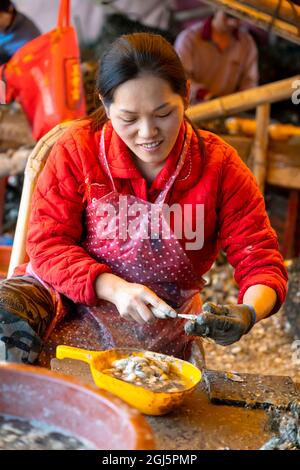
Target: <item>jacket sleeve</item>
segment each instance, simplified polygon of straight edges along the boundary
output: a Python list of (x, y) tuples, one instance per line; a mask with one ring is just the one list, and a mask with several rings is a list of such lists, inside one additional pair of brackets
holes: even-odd
[(219, 236), (222, 248), (227, 255), (228, 260), (235, 270), (235, 279), (240, 288), (238, 302), (242, 303), (245, 292), (252, 285), (262, 284), (270, 287), (277, 292), (277, 301), (271, 314), (277, 312), (286, 297), (287, 275), (279, 249), (276, 235), (270, 224), (265, 208), (264, 199), (251, 172), (234, 150), (229, 146), (224, 157), (219, 212), (220, 217)]
[(80, 245), (83, 229), (82, 219), (85, 205), (79, 192), (79, 188), (84, 179), (82, 175), (82, 165), (74, 142), (74, 151), (69, 152), (63, 144), (58, 142), (53, 148), (49, 156), (46, 164), (38, 180), (33, 197), (27, 242), (27, 250), (34, 272), (42, 279), (58, 291), (77, 303), (81, 303), (91, 306), (96, 305), (97, 299), (93, 284), (96, 278), (104, 272), (110, 272), (109, 267), (94, 260)]

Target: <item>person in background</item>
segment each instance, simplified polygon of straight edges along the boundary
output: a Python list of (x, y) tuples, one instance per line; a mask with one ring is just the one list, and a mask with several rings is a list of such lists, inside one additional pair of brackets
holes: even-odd
[(250, 34), (241, 30), (240, 20), (228, 15), (223, 9), (218, 9), (215, 14), (203, 23), (197, 23), (180, 33), (175, 42), (175, 49), (180, 57), (191, 83), (191, 104), (255, 87), (258, 85), (258, 54), (256, 45)]
[(0, 0), (0, 65), (7, 63), (17, 50), (27, 43), (41, 34), (37, 27), (28, 17), (16, 10), (13, 4), (10, 0)]

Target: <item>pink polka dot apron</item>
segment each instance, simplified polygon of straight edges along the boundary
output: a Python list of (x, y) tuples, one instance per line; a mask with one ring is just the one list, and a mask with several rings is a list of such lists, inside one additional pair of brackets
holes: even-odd
[[(177, 168), (166, 184), (165, 188), (152, 204), (133, 195), (122, 195), (117, 192), (107, 161), (105, 146), (105, 125), (103, 129), (100, 144), (99, 159), (111, 182), (112, 192), (100, 198), (93, 198), (86, 208), (85, 219), (87, 233), (83, 246), (91, 256), (110, 267), (113, 273), (128, 281), (145, 285), (173, 307), (178, 309), (199, 295), (199, 291), (203, 286), (203, 279), (197, 276), (189, 259), (181, 245), (170, 228), (164, 213), (164, 202), (169, 191), (182, 168), (189, 148), (192, 132), (191, 126), (187, 122), (185, 140)], [(115, 347), (130, 347), (146, 349), (185, 358), (189, 357), (192, 338), (185, 335), (183, 327), (185, 320), (179, 319), (156, 320), (152, 323), (143, 325), (122, 319), (115, 306), (108, 301), (99, 301), (98, 307), (88, 307), (89, 312), (97, 321), (101, 329), (102, 341), (101, 348), (105, 349)]]

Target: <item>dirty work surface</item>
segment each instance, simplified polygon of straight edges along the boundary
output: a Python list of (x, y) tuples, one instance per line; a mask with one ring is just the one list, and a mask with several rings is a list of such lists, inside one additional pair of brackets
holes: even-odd
[[(265, 443), (271, 436), (267, 428), (268, 417), (264, 410), (256, 409), (248, 409), (230, 406), (211, 404), (205, 391), (203, 381), (192, 395), (186, 398), (182, 406), (168, 415), (156, 417), (150, 416), (146, 417), (155, 434), (156, 444), (156, 449), (177, 450), (228, 449), (257, 449)], [(61, 361), (54, 359), (50, 362), (52, 370), (73, 376), (85, 383), (94, 385), (88, 365), (82, 362), (69, 359)]]
[[(291, 377), (294, 382), (300, 382), (300, 342), (290, 335), (290, 325), (284, 307), (280, 312), (260, 322), (246, 335), (238, 342), (230, 346), (224, 347), (211, 342), (204, 341), (204, 347), (206, 354), (206, 365), (208, 369), (224, 371), (235, 371), (239, 373), (247, 373), (263, 375), (279, 375)], [(88, 315), (78, 312), (59, 324), (45, 346), (39, 360), (40, 366), (49, 367), (50, 359), (55, 357), (55, 348), (57, 344), (66, 344), (93, 350), (98, 349), (100, 331), (96, 322)], [(201, 294), (203, 301), (207, 300), (222, 304), (236, 302), (238, 289), (233, 277), (233, 271), (229, 264), (215, 264), (206, 276), (207, 284)], [(297, 296), (294, 297), (294, 303), (300, 302), (300, 292), (296, 292)]]
[(250, 374), (229, 374), (225, 372), (209, 370), (205, 371), (204, 378), (210, 400), (214, 403), (220, 403), (239, 406), (246, 406), (250, 408), (261, 408), (266, 409), (273, 405), (284, 409), (288, 408), (291, 402), (296, 399), (300, 400), (300, 394), (290, 377), (282, 376), (273, 376)]

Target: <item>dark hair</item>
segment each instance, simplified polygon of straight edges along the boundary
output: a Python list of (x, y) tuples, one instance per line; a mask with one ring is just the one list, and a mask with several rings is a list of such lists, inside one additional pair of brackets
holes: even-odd
[(13, 10), (13, 6), (10, 0), (0, 0), (0, 12), (12, 12)]
[[(96, 93), (100, 94), (106, 106), (109, 106), (113, 101), (114, 92), (119, 86), (125, 82), (143, 75), (145, 73), (149, 73), (168, 82), (173, 92), (180, 95), (184, 101), (187, 95), (187, 80), (184, 68), (175, 50), (169, 42), (161, 36), (157, 34), (147, 33), (132, 33), (134, 34), (124, 35), (115, 40), (103, 54), (99, 66), (96, 82)], [(98, 129), (107, 119), (104, 107), (100, 106), (91, 116), (94, 130)], [(204, 154), (204, 144), (197, 129), (189, 120), (185, 115), (185, 119), (190, 122), (198, 136), (201, 153)]]

